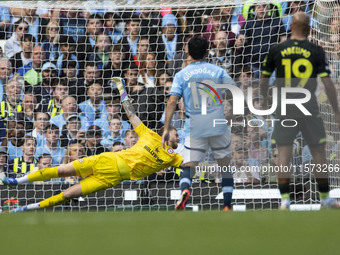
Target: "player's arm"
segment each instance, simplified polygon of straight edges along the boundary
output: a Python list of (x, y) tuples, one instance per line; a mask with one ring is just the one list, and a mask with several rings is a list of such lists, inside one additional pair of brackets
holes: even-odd
[(130, 101), (130, 99), (127, 94), (124, 84), (125, 83), (123, 79), (119, 77), (113, 77), (112, 80), (116, 85), (118, 89), (121, 96), (121, 99), (123, 107), (128, 118), (134, 130), (135, 129), (142, 123), (142, 122), (138, 116), (137, 116), (135, 111)]
[(326, 93), (332, 107), (335, 114), (336, 119), (340, 128), (340, 112), (337, 97), (337, 93), (333, 82), (329, 76), (329, 75), (326, 76), (321, 78), (322, 81), (325, 87)]
[(162, 137), (162, 145), (165, 150), (165, 142), (169, 143), (168, 142), (169, 138), (169, 129), (171, 120), (174, 112), (176, 108), (177, 102), (179, 98), (178, 96), (172, 95), (171, 95), (167, 103), (165, 114), (164, 131)]

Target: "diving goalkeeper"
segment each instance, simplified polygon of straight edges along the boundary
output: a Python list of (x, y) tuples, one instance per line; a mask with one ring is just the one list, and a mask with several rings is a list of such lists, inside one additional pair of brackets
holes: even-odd
[(57, 195), (51, 197), (38, 203), (31, 204), (11, 210), (10, 212), (18, 212), (50, 207), (62, 204), (73, 198), (87, 195), (102, 190), (113, 187), (124, 180), (136, 180), (144, 178), (160, 170), (172, 166), (179, 167), (184, 159), (173, 150), (178, 147), (179, 139), (176, 129), (172, 127), (170, 133), (170, 139), (164, 150), (162, 146), (161, 139), (163, 129), (160, 129), (158, 134), (147, 128), (136, 115), (136, 114), (125, 89), (123, 79), (114, 77), (112, 80), (116, 83), (120, 93), (123, 106), (132, 126), (139, 137), (138, 141), (132, 148), (114, 153), (108, 152), (80, 159), (67, 164), (49, 168), (42, 169), (17, 179), (4, 177), (2, 179), (3, 183), (11, 186), (29, 182), (42, 181), (48, 180), (54, 178), (74, 176), (79, 176), (84, 178), (79, 183), (74, 185)]

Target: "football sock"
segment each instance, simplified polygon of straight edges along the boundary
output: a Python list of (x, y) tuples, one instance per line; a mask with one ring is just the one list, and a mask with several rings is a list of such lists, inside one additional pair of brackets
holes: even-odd
[(58, 172), (57, 167), (52, 167), (50, 168), (45, 168), (29, 174), (27, 175), (29, 183), (30, 182), (39, 181), (43, 181), (48, 180), (54, 178), (58, 178)]
[(289, 193), (290, 192), (289, 187), (289, 182), (281, 184), (279, 184), (279, 189), (281, 193), (281, 195), (287, 193)]
[(40, 209), (40, 205), (39, 204), (41, 203), (33, 203), (35, 204), (30, 204), (26, 206), (27, 208), (27, 210), (33, 210)]
[(231, 203), (232, 199), (233, 189), (234, 181), (232, 177), (228, 177), (230, 178), (222, 178), (222, 188), (224, 204), (224, 207), (227, 206), (230, 208), (231, 208)]
[(16, 178), (18, 184), (26, 183), (29, 182), (27, 175), (19, 178)]
[(47, 199), (40, 202), (40, 208), (43, 208), (50, 207), (62, 204), (66, 202), (68, 200), (63, 197), (63, 192), (60, 193), (60, 194), (53, 196)]
[(189, 189), (191, 185), (190, 171), (190, 167), (184, 167), (184, 168), (180, 176), (180, 186), (182, 193), (185, 189)]

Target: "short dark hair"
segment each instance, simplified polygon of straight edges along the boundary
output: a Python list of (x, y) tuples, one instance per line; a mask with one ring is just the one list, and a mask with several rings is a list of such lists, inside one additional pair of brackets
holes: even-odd
[(126, 22), (128, 24), (131, 22), (139, 22), (140, 24), (141, 20), (140, 16), (136, 14), (132, 14)]
[(74, 60), (70, 60), (66, 61), (63, 61), (62, 65), (62, 69), (67, 68), (67, 69), (70, 68), (77, 68), (77, 62)]
[[(160, 128), (158, 132), (159, 135), (162, 136), (164, 132), (164, 126)], [(169, 131), (176, 130), (177, 132), (177, 129), (173, 126), (169, 126)]]
[(46, 158), (51, 158), (52, 160), (52, 155), (48, 153), (45, 153), (41, 154), (38, 158), (38, 162), (42, 161), (41, 160), (41, 159)]
[(24, 33), (21, 40), (22, 42), (29, 41), (33, 43), (35, 43), (36, 40), (35, 39), (32, 34)]
[(116, 141), (112, 146), (112, 147), (115, 146), (119, 146), (120, 145), (125, 147), (125, 144), (119, 141)]
[(54, 124), (51, 124), (46, 127), (46, 131), (50, 129), (53, 130), (59, 130), (59, 127), (58, 126)]
[(68, 87), (68, 82), (66, 78), (57, 78), (53, 81), (52, 85), (53, 89), (60, 84), (60, 85)]
[(63, 35), (62, 34), (59, 38), (59, 44), (62, 45), (74, 45), (75, 43), (74, 39), (72, 38), (74, 37)]
[(193, 39), (192, 37), (188, 43), (188, 48), (189, 54), (192, 58), (196, 60), (203, 59), (209, 46), (209, 44), (206, 38), (199, 36), (194, 36)]
[(34, 112), (34, 120), (38, 120), (37, 119), (38, 114), (46, 114), (46, 116), (47, 114), (49, 121), (51, 117), (49, 113), (48, 112), (40, 111), (36, 111), (38, 112)]
[(97, 14), (91, 14), (87, 19), (87, 21), (86, 26), (88, 24), (89, 20), (93, 19), (97, 19), (100, 20), (103, 25), (104, 25), (104, 21), (102, 16), (101, 15), (96, 13)]

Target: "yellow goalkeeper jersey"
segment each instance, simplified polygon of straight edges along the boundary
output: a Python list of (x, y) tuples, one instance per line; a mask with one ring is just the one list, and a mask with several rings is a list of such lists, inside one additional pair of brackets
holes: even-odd
[[(118, 163), (118, 169), (121, 171), (130, 171), (130, 180), (137, 180), (148, 176), (154, 173), (163, 169), (171, 166), (175, 167), (179, 167), (182, 161), (183, 161), (183, 157), (173, 151), (173, 149), (167, 146), (164, 150), (161, 143), (161, 137), (155, 132), (149, 129), (142, 123), (134, 130), (139, 136), (138, 142), (132, 147), (129, 149), (114, 153), (119, 157), (125, 161), (125, 167)], [(121, 161), (118, 159), (117, 163)]]

